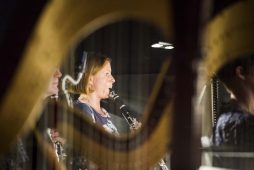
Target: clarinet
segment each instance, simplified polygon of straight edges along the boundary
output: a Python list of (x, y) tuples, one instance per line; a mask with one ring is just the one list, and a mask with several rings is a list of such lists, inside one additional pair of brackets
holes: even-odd
[[(141, 127), (141, 123), (136, 120), (136, 118), (132, 117), (129, 112), (125, 104), (120, 99), (119, 94), (118, 96), (116, 92), (111, 89), (110, 91), (109, 98), (110, 99), (114, 101), (116, 103), (117, 107), (119, 107), (120, 110), (122, 115), (126, 121), (130, 128), (131, 129), (137, 129)], [(161, 159), (158, 164), (159, 164), (159, 165), (161, 169), (162, 170), (169, 170), (164, 160), (162, 159)]]
[[(67, 156), (67, 154), (66, 154), (64, 146), (62, 142), (58, 140), (55, 140), (52, 135), (53, 132), (54, 134), (54, 130), (50, 128), (48, 128), (48, 134), (51, 141), (54, 145), (54, 148), (58, 161), (64, 162)], [(54, 100), (55, 103), (57, 101), (59, 96), (57, 95), (59, 94), (50, 96), (51, 99)]]
[(109, 99), (113, 100), (116, 104), (118, 108), (119, 107), (120, 110), (122, 115), (126, 121), (130, 128), (131, 129), (136, 129), (142, 124), (135, 119), (137, 118), (132, 117), (129, 112), (126, 106), (120, 99), (118, 95), (112, 90), (111, 90), (109, 95)]

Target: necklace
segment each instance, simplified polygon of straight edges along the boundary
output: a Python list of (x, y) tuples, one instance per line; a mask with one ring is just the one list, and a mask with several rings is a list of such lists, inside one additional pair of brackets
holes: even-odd
[(100, 107), (101, 106), (95, 107), (93, 106), (95, 105), (90, 104), (92, 103), (88, 101), (90, 100), (84, 97), (85, 96), (80, 96), (78, 99), (80, 102), (88, 105), (94, 109), (100, 116), (104, 117), (108, 117), (109, 114), (108, 113), (105, 109)]

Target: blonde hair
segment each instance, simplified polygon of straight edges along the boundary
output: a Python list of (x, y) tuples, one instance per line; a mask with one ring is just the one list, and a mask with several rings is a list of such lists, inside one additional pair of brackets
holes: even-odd
[(72, 93), (81, 94), (88, 94), (93, 92), (94, 91), (92, 87), (88, 84), (89, 80), (90, 77), (94, 75), (100, 70), (101, 70), (107, 61), (110, 62), (111, 62), (110, 58), (104, 55), (97, 53), (89, 53), (87, 58), (86, 69), (85, 67), (85, 72), (82, 77), (80, 81), (77, 85), (72, 85), (68, 86), (68, 91)]

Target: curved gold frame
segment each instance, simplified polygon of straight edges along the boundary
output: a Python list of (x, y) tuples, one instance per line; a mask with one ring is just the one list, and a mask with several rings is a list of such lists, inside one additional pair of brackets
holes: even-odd
[(253, 39), (254, 19), (253, 15), (254, 7), (254, 1), (242, 1), (226, 9), (210, 22), (205, 31), (203, 39), (203, 48), (205, 71), (206, 76), (208, 79), (224, 64), (228, 61), (233, 59), (237, 57), (242, 54), (250, 53), (254, 53), (254, 37)]
[[(1, 104), (0, 117), (0, 123), (2, 127), (0, 131), (5, 137), (1, 141), (0, 152), (3, 152), (11, 142), (15, 140), (16, 135), (21, 131), (32, 128), (39, 115), (37, 114), (41, 108), (41, 96), (54, 69), (59, 66), (65, 56), (72, 46), (79, 40), (80, 36), (85, 37), (97, 29), (112, 22), (122, 19), (129, 18), (145, 20), (154, 24), (163, 31), (167, 37), (171, 36), (170, 7), (167, 0), (161, 0), (157, 1), (149, 0), (107, 0), (93, 1), (85, 0), (65, 1), (55, 0), (49, 2), (46, 7), (40, 18), (23, 55), (15, 76)], [(128, 152), (119, 152), (106, 148), (95, 142), (87, 138), (83, 139), (84, 144), (89, 142), (94, 148), (87, 151), (95, 159), (100, 155), (101, 159), (98, 163), (103, 166), (107, 164), (102, 160), (112, 161), (112, 169), (147, 169), (163, 156), (167, 149), (169, 132), (169, 112), (170, 108), (169, 105), (164, 110), (165, 113), (161, 118), (159, 123), (151, 137), (141, 146)], [(150, 101), (154, 100), (160, 88), (159, 82)], [(115, 154), (114, 160), (110, 159), (110, 154)], [(164, 76), (168, 67), (168, 65), (164, 71)]]

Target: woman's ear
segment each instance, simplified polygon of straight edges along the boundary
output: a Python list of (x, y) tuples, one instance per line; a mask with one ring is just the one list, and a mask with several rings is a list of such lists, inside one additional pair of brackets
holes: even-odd
[(237, 77), (243, 80), (247, 79), (246, 78), (246, 75), (244, 73), (244, 68), (241, 66), (237, 66), (235, 70), (235, 73)]
[(88, 83), (91, 87), (93, 84), (94, 79), (93, 76), (90, 76), (88, 79)]
[(90, 76), (88, 79), (88, 83), (87, 84), (89, 93), (92, 93), (94, 91), (94, 87), (93, 83), (94, 85), (93, 80), (93, 76)]
[(88, 79), (88, 83), (93, 83), (93, 76), (91, 74)]

